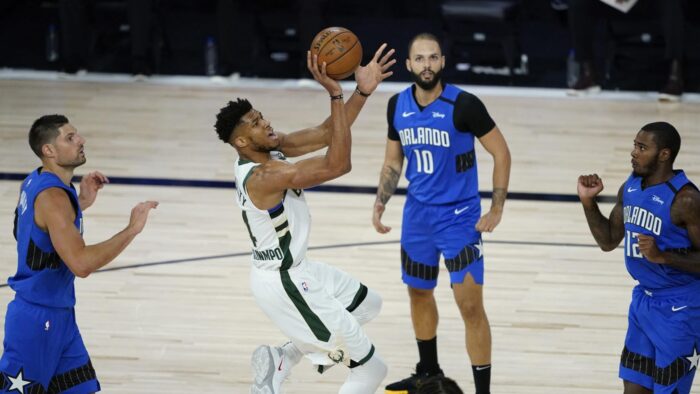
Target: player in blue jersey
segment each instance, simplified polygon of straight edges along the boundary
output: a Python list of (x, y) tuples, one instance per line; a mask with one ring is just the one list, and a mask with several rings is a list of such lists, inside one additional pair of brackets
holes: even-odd
[(18, 265), (17, 273), (8, 279), (8, 284), (16, 292), (14, 300), (9, 303), (5, 318), (4, 350), (0, 362), (0, 393), (63, 393), (80, 394), (100, 391), (100, 386), (76, 323), (74, 277), (86, 277), (118, 256), (144, 227), (150, 210), (158, 205), (156, 201), (141, 202), (132, 209), (129, 223), (125, 229), (104, 242), (87, 246), (83, 240), (82, 212), (94, 203), (98, 192), (109, 180), (97, 171), (82, 177), (79, 194), (71, 183), (75, 168), (87, 162), (84, 150), (85, 140), (64, 115), (46, 115), (36, 120), (29, 131), (29, 146), (41, 160), (42, 166), (32, 172), (22, 183), (18, 205), (15, 214), (14, 235), (17, 241)]
[(594, 198), (603, 190), (603, 182), (596, 174), (579, 176), (578, 191), (591, 232), (602, 251), (615, 250), (624, 238), (625, 265), (631, 276), (640, 283), (633, 290), (628, 319), (628, 329), (621, 359), (619, 377), (624, 380), (624, 394), (684, 394), (690, 392), (693, 378), (700, 361), (700, 194), (682, 170), (673, 170), (673, 164), (681, 145), (680, 136), (673, 126), (665, 122), (646, 124), (637, 134), (631, 154), (633, 172), (618, 191), (617, 202), (607, 219), (602, 214)]
[[(407, 160), (406, 178), (410, 181), (403, 215), (401, 239), (401, 260), (402, 278), (408, 288), (413, 326), (420, 355), (415, 374), (405, 379), (386, 386), (387, 393), (414, 392), (423, 380), (443, 374), (438, 362), (436, 341), (438, 313), (433, 291), (437, 283), (440, 254), (444, 257), (455, 298), (465, 324), (467, 352), (470, 358), (477, 394), (489, 394), (491, 367), (491, 334), (482, 296), (484, 267), (481, 232), (491, 232), (500, 222), (506, 197), (510, 170), (510, 155), (506, 141), (481, 101), (473, 95), (440, 80), (445, 61), (437, 37), (424, 32), (411, 39), (406, 66), (416, 83), (390, 99), (387, 113), (389, 128), (385, 157), (374, 207), (373, 224), (378, 233), (386, 233), (392, 229), (382, 224), (381, 219), (385, 206), (397, 187), (405, 156)], [(475, 137), (494, 158), (492, 203), (489, 212), (481, 216), (474, 141)]]

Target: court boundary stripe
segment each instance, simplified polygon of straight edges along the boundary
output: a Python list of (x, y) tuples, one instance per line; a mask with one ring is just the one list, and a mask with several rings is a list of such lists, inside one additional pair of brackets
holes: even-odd
[[(185, 258), (133, 264), (116, 267), (109, 267), (98, 270), (93, 273), (101, 273), (131, 269), (135, 269), (163, 265), (213, 260), (225, 258), (235, 258), (239, 257), (250, 256), (251, 252), (242, 252), (205, 256)], [(594, 244), (555, 242), (525, 241), (493, 240), (484, 241), (485, 244), (501, 244), (516, 245), (564, 247), (583, 247), (587, 248), (599, 246)], [(353, 247), (361, 247), (394, 244), (399, 244), (401, 240), (389, 240), (387, 241), (378, 241), (334, 244), (311, 247), (307, 250), (320, 250)], [(10, 286), (6, 283), (0, 285), (0, 289)], [(624, 249), (620, 245), (617, 249)]]
[[(156, 178), (131, 177), (109, 176), (110, 184), (123, 185), (154, 186), (179, 187), (214, 188), (235, 188), (235, 182), (231, 181), (191, 179)], [(506, 199), (513, 200), (559, 202), (579, 202), (579, 197), (575, 194), (549, 193), (521, 192), (515, 192), (509, 191)], [(341, 185), (325, 184), (306, 189), (306, 191), (357, 194), (376, 194), (377, 188), (373, 186), (363, 186)], [(15, 181), (22, 181), (29, 174), (5, 172), (0, 172), (0, 180)], [(598, 196), (598, 202), (609, 203), (615, 203), (618, 196)], [(492, 195), (492, 191), (479, 191), (480, 197), (489, 199)], [(397, 188), (394, 195), (406, 195), (407, 188)], [(77, 176), (72, 181), (78, 183), (81, 178)]]

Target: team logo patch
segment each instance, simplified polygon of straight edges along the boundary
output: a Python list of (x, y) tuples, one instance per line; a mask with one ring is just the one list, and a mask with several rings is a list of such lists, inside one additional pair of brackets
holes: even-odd
[(17, 376), (13, 376), (8, 374), (4, 377), (10, 382), (3, 382), (3, 386), (9, 383), (10, 386), (5, 389), (9, 392), (16, 392), (21, 394), (25, 394), (25, 386), (31, 385), (32, 381), (25, 379), (23, 375), (23, 369), (19, 370)]
[(689, 371), (695, 368), (697, 370), (700, 365), (700, 354), (698, 354), (696, 349), (694, 347), (693, 349), (693, 354), (694, 355), (685, 357), (689, 362), (690, 363), (689, 370)]
[(341, 348), (336, 350), (328, 353), (328, 357), (334, 362), (336, 363), (340, 363), (344, 361), (345, 357), (344, 356), (344, 352)]
[(653, 195), (652, 200), (653, 201), (662, 205), (665, 203), (661, 198), (656, 195)]

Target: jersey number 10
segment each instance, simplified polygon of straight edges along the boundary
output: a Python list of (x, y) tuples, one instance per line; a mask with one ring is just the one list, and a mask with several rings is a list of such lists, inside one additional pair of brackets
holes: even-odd
[(433, 162), (432, 152), (428, 150), (422, 150), (415, 149), (413, 150), (417, 165), (417, 172), (421, 173), (432, 174), (434, 169)]

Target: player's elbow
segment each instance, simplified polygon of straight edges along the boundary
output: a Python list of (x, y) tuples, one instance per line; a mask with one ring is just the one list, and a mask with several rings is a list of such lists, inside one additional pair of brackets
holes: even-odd
[(82, 278), (87, 278), (91, 273), (91, 271), (84, 269), (74, 269), (76, 270), (72, 270), (73, 274), (77, 277)]
[(330, 169), (331, 176), (333, 179), (344, 175), (350, 172), (352, 168), (352, 164), (350, 159), (348, 159), (341, 162), (331, 166)]
[(605, 252), (609, 252), (615, 250), (617, 246), (617, 245), (611, 243), (609, 244), (599, 244), (600, 249)]
[(87, 268), (88, 267), (82, 267), (80, 268), (73, 271), (73, 272), (77, 277), (82, 278), (86, 278), (93, 272), (92, 270)]
[(348, 160), (344, 165), (340, 167), (339, 172), (340, 170), (340, 175), (344, 175), (352, 171), (352, 163)]
[(75, 261), (71, 262), (66, 262), (66, 264), (71, 271), (76, 277), (83, 278), (87, 278), (93, 271), (88, 265), (80, 261)]
[(511, 154), (509, 149), (507, 145), (502, 147), (499, 151), (494, 154), (494, 160), (503, 164), (508, 167), (510, 167), (512, 159), (511, 158)]

